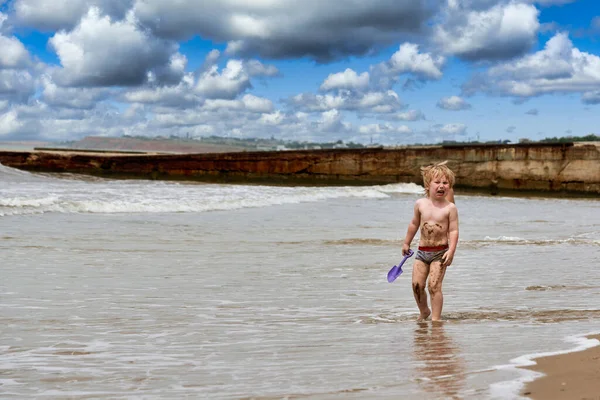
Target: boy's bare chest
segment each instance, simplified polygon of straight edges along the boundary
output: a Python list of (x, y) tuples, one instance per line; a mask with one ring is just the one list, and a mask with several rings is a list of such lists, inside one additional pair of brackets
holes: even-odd
[(427, 207), (421, 211), (421, 223), (430, 222), (435, 222), (446, 226), (448, 220), (449, 214), (446, 209), (431, 208)]

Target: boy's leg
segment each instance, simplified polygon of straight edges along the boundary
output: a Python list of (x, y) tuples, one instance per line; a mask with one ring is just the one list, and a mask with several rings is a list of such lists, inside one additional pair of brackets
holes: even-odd
[(425, 320), (431, 313), (427, 303), (427, 296), (425, 290), (426, 282), (430, 269), (429, 265), (426, 264), (420, 260), (415, 260), (413, 265), (412, 282), (413, 293), (420, 312), (419, 320)]
[(440, 320), (443, 306), (442, 284), (446, 271), (446, 267), (443, 267), (441, 260), (431, 262), (430, 269), (428, 288), (431, 297), (432, 313), (432, 321)]

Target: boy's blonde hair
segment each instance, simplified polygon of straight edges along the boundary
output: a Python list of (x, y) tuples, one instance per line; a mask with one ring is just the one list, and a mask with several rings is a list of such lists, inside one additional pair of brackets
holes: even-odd
[(453, 171), (446, 165), (449, 161), (445, 161), (439, 163), (430, 165), (425, 167), (421, 167), (421, 171), (423, 178), (425, 191), (425, 195), (429, 198), (429, 187), (432, 180), (439, 176), (444, 176), (448, 180), (450, 188), (453, 188), (455, 181), (455, 175)]

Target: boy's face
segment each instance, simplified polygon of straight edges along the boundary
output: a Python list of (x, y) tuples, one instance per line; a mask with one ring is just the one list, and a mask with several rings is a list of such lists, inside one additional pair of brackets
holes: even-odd
[(430, 198), (437, 198), (441, 199), (445, 198), (449, 191), (450, 185), (449, 181), (445, 175), (441, 174), (437, 174), (437, 175), (433, 177), (430, 183), (429, 188), (429, 194)]

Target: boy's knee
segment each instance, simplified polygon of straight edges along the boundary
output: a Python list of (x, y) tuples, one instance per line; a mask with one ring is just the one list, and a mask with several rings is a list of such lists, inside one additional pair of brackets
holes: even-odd
[(441, 284), (435, 283), (437, 284), (431, 284), (431, 282), (428, 286), (428, 290), (431, 296), (432, 295), (442, 292), (441, 291)]
[(413, 292), (424, 292), (425, 288), (425, 285), (423, 285), (418, 282), (413, 282), (412, 284)]

